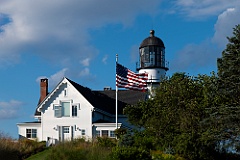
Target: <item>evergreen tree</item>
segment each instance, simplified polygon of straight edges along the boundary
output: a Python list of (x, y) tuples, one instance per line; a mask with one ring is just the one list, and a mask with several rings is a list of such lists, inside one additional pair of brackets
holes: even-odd
[(226, 140), (226, 144), (231, 147), (235, 147), (239, 146), (240, 124), (240, 25), (236, 25), (233, 29), (233, 37), (227, 37), (229, 42), (226, 47), (226, 48), (222, 53), (222, 57), (217, 60), (219, 83), (218, 81), (219, 102), (219, 106), (215, 115), (214, 116), (216, 125), (218, 126), (219, 136), (222, 140)]
[(233, 105), (235, 106), (239, 105), (240, 93), (240, 25), (237, 25), (233, 30), (233, 36), (231, 37), (227, 37), (227, 38), (229, 42), (226, 47), (226, 48), (222, 53), (222, 58), (218, 58), (217, 62), (218, 68), (219, 84), (219, 88), (222, 94), (226, 95), (227, 96), (225, 100), (230, 101), (232, 106)]

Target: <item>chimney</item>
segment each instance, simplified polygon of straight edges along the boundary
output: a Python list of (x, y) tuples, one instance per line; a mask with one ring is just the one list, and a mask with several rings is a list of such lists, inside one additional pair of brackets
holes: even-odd
[(47, 95), (48, 93), (48, 79), (46, 78), (42, 79), (40, 81), (40, 104)]

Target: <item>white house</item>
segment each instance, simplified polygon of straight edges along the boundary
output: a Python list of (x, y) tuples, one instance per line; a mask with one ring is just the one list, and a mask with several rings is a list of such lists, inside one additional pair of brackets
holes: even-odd
[[(114, 132), (116, 128), (115, 106), (116, 102), (115, 98), (116, 96), (116, 91), (106, 87), (103, 91), (93, 91), (76, 83), (65, 77), (64, 77), (50, 93), (48, 93), (48, 79), (40, 79), (40, 99), (36, 109), (35, 116), (37, 120), (36, 122), (26, 122), (17, 124), (18, 128), (19, 136), (21, 138), (37, 139), (39, 141), (46, 141), (48, 145), (57, 143), (61, 141), (70, 140), (74, 138), (84, 137), (87, 139), (91, 139), (97, 136), (102, 136), (115, 137)], [(123, 108), (128, 104), (136, 104), (137, 102), (145, 99), (147, 93), (127, 90), (118, 90), (118, 127), (131, 128), (130, 124), (127, 121), (127, 117), (123, 113)]]

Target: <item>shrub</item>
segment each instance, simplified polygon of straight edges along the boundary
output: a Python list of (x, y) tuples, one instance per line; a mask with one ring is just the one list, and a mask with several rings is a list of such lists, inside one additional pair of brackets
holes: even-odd
[(151, 160), (151, 156), (149, 152), (149, 151), (139, 148), (135, 147), (116, 147), (114, 148), (113, 149), (111, 155), (110, 153), (111, 160)]
[(26, 139), (22, 139), (18, 141), (12, 139), (12, 138), (5, 134), (1, 132), (0, 133), (0, 151), (1, 159), (3, 158), (9, 160), (9, 159), (13, 160), (18, 159), (24, 159), (32, 155), (45, 149), (46, 144), (44, 143), (46, 142), (38, 142)]
[(116, 146), (117, 143), (116, 139), (105, 137), (97, 137), (97, 145), (103, 147), (112, 147)]
[(24, 159), (32, 155), (42, 151), (46, 148), (46, 143), (44, 142), (39, 142), (27, 139), (22, 139), (18, 141), (19, 145), (19, 150), (21, 159)]
[(167, 154), (161, 151), (157, 150), (158, 151), (151, 151), (152, 159), (153, 160), (184, 160), (184, 158), (180, 157), (177, 155), (175, 155)]
[[(77, 139), (72, 141), (61, 143), (59, 144), (50, 148), (50, 152), (48, 156), (47, 155), (46, 160), (57, 160), (61, 159), (68, 160), (76, 160), (80, 159), (89, 160), (108, 160), (108, 157), (111, 151), (112, 150), (106, 147), (105, 146), (107, 145), (104, 145), (104, 147), (97, 145), (96, 145), (93, 143), (82, 141), (81, 139)], [(101, 138), (100, 142), (102, 140)]]
[(134, 138), (132, 134), (128, 132), (126, 133), (120, 137), (118, 144), (118, 145), (122, 147), (125, 146), (125, 147), (129, 146), (133, 146), (134, 142)]

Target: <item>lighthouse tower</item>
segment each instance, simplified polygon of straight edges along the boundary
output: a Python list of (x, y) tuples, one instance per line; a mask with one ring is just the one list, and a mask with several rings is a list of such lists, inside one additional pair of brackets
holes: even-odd
[(150, 30), (150, 36), (144, 39), (141, 44), (139, 48), (139, 55), (140, 53), (139, 60), (139, 65), (137, 69), (139, 73), (148, 73), (148, 88), (151, 94), (155, 93), (151, 93), (155, 87), (159, 86), (159, 84), (160, 80), (166, 75), (166, 71), (170, 68), (168, 68), (168, 64), (165, 60), (165, 47), (163, 41), (159, 38), (154, 35), (155, 31), (154, 30)]

